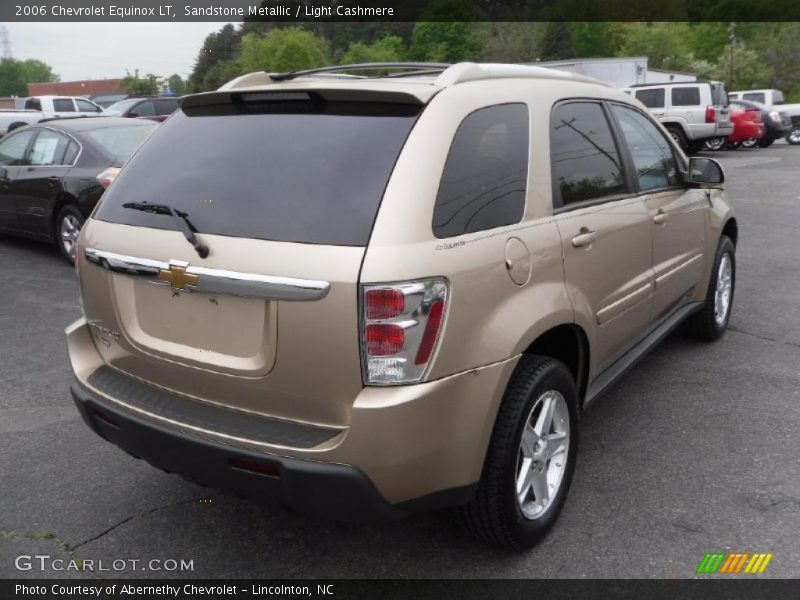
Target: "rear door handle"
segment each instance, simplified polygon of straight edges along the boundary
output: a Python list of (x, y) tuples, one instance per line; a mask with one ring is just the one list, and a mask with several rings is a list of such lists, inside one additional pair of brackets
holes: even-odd
[(590, 245), (596, 240), (597, 236), (596, 232), (592, 231), (585, 227), (581, 227), (579, 234), (572, 238), (572, 243), (574, 247), (582, 247)]
[(660, 225), (666, 223), (669, 218), (669, 214), (660, 208), (653, 217), (653, 222)]

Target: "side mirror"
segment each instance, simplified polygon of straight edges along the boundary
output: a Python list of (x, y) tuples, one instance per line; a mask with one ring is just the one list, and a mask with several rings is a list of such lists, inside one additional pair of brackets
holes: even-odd
[(688, 183), (696, 187), (703, 188), (721, 188), (725, 179), (723, 169), (719, 162), (711, 158), (699, 157), (690, 158), (688, 178)]

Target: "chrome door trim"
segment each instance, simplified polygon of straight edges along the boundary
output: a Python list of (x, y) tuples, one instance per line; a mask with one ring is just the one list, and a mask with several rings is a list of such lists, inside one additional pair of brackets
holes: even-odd
[[(113, 253), (87, 247), (84, 252), (85, 259), (97, 266), (118, 274), (139, 278), (155, 284), (169, 286), (179, 291), (226, 295), (269, 300), (296, 301), (311, 301), (323, 299), (329, 293), (330, 283), (326, 281), (310, 280), (239, 272), (194, 266), (182, 261), (172, 260), (168, 262)], [(168, 281), (162, 279), (162, 273), (169, 274), (174, 267), (182, 269), (185, 274), (197, 279), (195, 284), (188, 283), (177, 287)]]

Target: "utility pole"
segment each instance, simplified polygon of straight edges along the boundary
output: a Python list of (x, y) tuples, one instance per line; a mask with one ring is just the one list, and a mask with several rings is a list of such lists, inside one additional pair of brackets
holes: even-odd
[(735, 47), (736, 43), (735, 30), (736, 26), (735, 22), (731, 22), (729, 28), (730, 52), (730, 64), (729, 85), (728, 89), (735, 89)]

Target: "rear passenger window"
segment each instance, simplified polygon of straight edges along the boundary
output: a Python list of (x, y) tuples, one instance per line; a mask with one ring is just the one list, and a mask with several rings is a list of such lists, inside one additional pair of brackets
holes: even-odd
[(671, 101), (672, 106), (700, 106), (700, 91), (698, 87), (688, 87), (686, 88), (672, 88)]
[(670, 145), (664, 135), (647, 117), (635, 110), (614, 104), (613, 110), (632, 157), (641, 191), (677, 186), (680, 182), (676, 162)]
[(76, 112), (74, 104), (72, 99), (53, 99), (53, 107), (55, 112)]
[(494, 228), (519, 222), (524, 212), (529, 155), (528, 150), (529, 131), (527, 106), (521, 103), (494, 106), (478, 110), (467, 116), (460, 125), (451, 144), (437, 195), (433, 217), (433, 232), (437, 238), (445, 238)]
[(625, 192), (627, 188), (619, 155), (604, 110), (600, 104), (592, 102), (572, 102), (554, 107), (551, 120), (551, 155), (552, 175), (562, 206)]
[(635, 97), (647, 107), (650, 108), (663, 108), (665, 105), (665, 93), (663, 88), (658, 88), (654, 89), (636, 90)]

